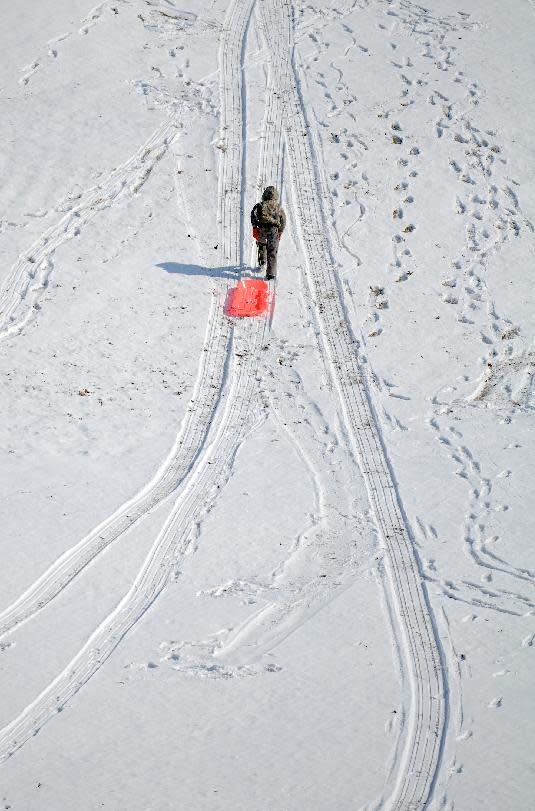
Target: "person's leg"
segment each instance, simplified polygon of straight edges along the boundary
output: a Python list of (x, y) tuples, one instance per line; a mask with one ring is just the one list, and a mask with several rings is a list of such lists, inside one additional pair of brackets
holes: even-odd
[(277, 274), (277, 254), (279, 242), (278, 235), (278, 229), (274, 227), (269, 230), (267, 242), (267, 264), (266, 275), (275, 278)]
[(261, 268), (265, 268), (267, 261), (267, 242), (268, 234), (267, 230), (265, 226), (259, 226), (259, 237), (257, 242), (258, 252), (258, 263)]
[(265, 267), (267, 260), (267, 244), (259, 240), (257, 243), (258, 257), (258, 265), (261, 267)]

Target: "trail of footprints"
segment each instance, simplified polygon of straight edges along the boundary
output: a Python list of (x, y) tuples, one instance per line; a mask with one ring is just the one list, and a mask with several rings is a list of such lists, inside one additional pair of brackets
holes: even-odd
[[(470, 311), (476, 309), (482, 300), (484, 259), (510, 237), (519, 235), (524, 226), (533, 232), (533, 226), (522, 214), (513, 180), (493, 181), (497, 166), (501, 168), (507, 164), (493, 130), (482, 131), (471, 122), (472, 111), (479, 103), (481, 93), (478, 83), (467, 78), (462, 71), (456, 71), (447, 94), (435, 88), (426, 98), (427, 104), (438, 107), (438, 116), (434, 124), (435, 135), (439, 138), (448, 135), (449, 167), (459, 181), (459, 190), (454, 201), (454, 210), (465, 219), (465, 240), (458, 254), (451, 262), (452, 273), (442, 278), (442, 284), (446, 289), (442, 297), (445, 303), (459, 305), (459, 320), (470, 324)], [(446, 36), (460, 28), (473, 28), (478, 25), (470, 21), (470, 15), (459, 11), (460, 24), (447, 19), (438, 20), (409, 2), (399, 2), (399, 9), (409, 13), (403, 23), (426, 22), (426, 30), (421, 57), (431, 61), (431, 69), (412, 79), (407, 75), (413, 66), (407, 57), (402, 64), (392, 62), (396, 67), (406, 72), (401, 75), (403, 87), (400, 94), (402, 107), (415, 102), (414, 88), (428, 86), (433, 69), (446, 73), (455, 67), (456, 47), (447, 42)], [(464, 87), (464, 95), (460, 99), (455, 84)], [(492, 343), (488, 336), (481, 335), (483, 342)]]
[[(126, 5), (132, 5), (140, 9), (136, 19), (149, 31), (168, 36), (176, 36), (177, 32), (185, 30), (197, 20), (197, 15), (193, 13), (176, 9), (168, 2), (157, 3), (144, 0), (105, 0), (90, 10), (78, 24), (77, 35), (84, 37), (98, 24), (103, 20), (106, 14), (110, 19), (119, 16), (122, 8)], [(58, 46), (75, 34), (75, 28), (47, 41), (43, 49), (32, 62), (22, 68), (22, 75), (19, 80), (20, 85), (27, 86), (35, 73), (49, 61), (58, 59), (60, 50)], [(171, 48), (169, 52), (169, 56), (175, 56), (175, 49)], [(204, 27), (211, 27), (209, 22), (204, 22)]]
[[(535, 574), (527, 569), (513, 566), (498, 554), (499, 537), (486, 527), (494, 514), (508, 511), (508, 505), (497, 501), (493, 498), (493, 479), (483, 473), (481, 464), (463, 442), (462, 432), (450, 424), (445, 431), (442, 427), (439, 413), (429, 419), (429, 424), (442, 448), (447, 452), (455, 466), (454, 474), (466, 481), (468, 492), (468, 503), (461, 531), (464, 550), (480, 577), (480, 584), (464, 579), (458, 582), (438, 578), (436, 563), (433, 558), (426, 561), (427, 577), (439, 586), (447, 596), (470, 604), (520, 616), (535, 608), (532, 597), (526, 597), (525, 590), (532, 590), (535, 583)], [(522, 589), (514, 591), (493, 584), (496, 577), (502, 584), (504, 577), (513, 578)], [(433, 528), (428, 529), (419, 518), (417, 524), (422, 535), (428, 541), (437, 539), (437, 535)], [(505, 478), (511, 475), (511, 470), (503, 470), (496, 478)]]
[[(416, 144), (405, 149), (402, 126), (398, 121), (393, 121), (387, 131), (387, 138), (396, 146), (403, 147), (403, 152), (397, 161), (399, 175), (393, 189), (395, 204), (391, 214), (395, 229), (391, 239), (392, 260), (387, 267), (388, 278), (397, 283), (407, 281), (414, 272), (413, 256), (410, 245), (411, 236), (417, 227), (414, 217), (412, 216), (415, 197), (412, 191), (412, 182), (418, 175), (417, 164), (422, 151)], [(364, 322), (363, 327), (369, 337), (375, 337), (381, 334), (380, 311), (388, 308), (388, 294), (385, 288), (375, 285), (370, 287), (369, 299), (370, 311)]]
[[(358, 251), (358, 226), (367, 215), (366, 197), (370, 191), (368, 174), (365, 168), (364, 157), (369, 148), (365, 136), (358, 128), (358, 116), (351, 111), (350, 105), (357, 99), (343, 80), (342, 72), (332, 60), (328, 68), (337, 75), (335, 88), (342, 97), (342, 105), (338, 104), (338, 100), (327, 89), (324, 94), (329, 103), (330, 111), (323, 117), (318, 117), (317, 111), (311, 110), (317, 125), (325, 131), (327, 143), (335, 145), (336, 153), (335, 167), (323, 179), (335, 237), (341, 251), (352, 256), (357, 266), (362, 265)], [(329, 76), (322, 71), (315, 71), (313, 75), (314, 82), (323, 88), (332, 87)], [(344, 112), (351, 121), (351, 126), (344, 126), (339, 119)], [(317, 148), (322, 151), (321, 140)]]
[[(409, 246), (410, 242), (410, 236), (416, 229), (416, 225), (411, 216), (411, 208), (416, 200), (411, 192), (411, 181), (419, 175), (415, 165), (420, 152), (419, 146), (412, 145), (406, 153), (398, 159), (397, 163), (402, 175), (399, 181), (393, 188), (399, 202), (392, 212), (392, 218), (397, 227), (392, 237), (392, 250), (393, 258), (388, 270), (394, 273), (394, 281), (399, 282), (405, 281), (414, 273), (411, 261), (412, 253)], [(390, 124), (392, 135), (392, 142), (397, 145), (403, 145), (402, 128), (399, 122), (395, 121)]]
[[(471, 312), (487, 305), (491, 335), (482, 332), (481, 341), (489, 345), (515, 327), (510, 320), (497, 320), (492, 305), (487, 301), (484, 279), (484, 260), (509, 239), (519, 236), (525, 228), (533, 232), (533, 224), (524, 217), (518, 198), (518, 182), (503, 176), (506, 161), (494, 130), (481, 131), (470, 119), (482, 96), (478, 82), (471, 80), (454, 67), (457, 48), (447, 38), (460, 30), (477, 28), (478, 24), (465, 11), (444, 19), (433, 16), (429, 11), (404, 0), (387, 0), (382, 5), (387, 21), (376, 24), (389, 37), (392, 56), (390, 63), (397, 73), (400, 83), (398, 98), (399, 113), (415, 104), (427, 104), (437, 109), (433, 130), (437, 138), (444, 140), (449, 168), (459, 181), (459, 189), (453, 202), (454, 209), (465, 221), (463, 242), (450, 264), (451, 272), (443, 275), (441, 296), (443, 303), (457, 306), (459, 322), (472, 324)], [(391, 216), (398, 227), (392, 237), (392, 261), (388, 268), (389, 276), (397, 282), (406, 281), (414, 273), (409, 236), (417, 227), (411, 212), (414, 200), (410, 179), (417, 177), (416, 162), (421, 150), (414, 144), (409, 153), (398, 158), (398, 166), (406, 172), (393, 186), (397, 197)], [(382, 288), (372, 289), (369, 337), (374, 337), (381, 333), (377, 311), (388, 307), (388, 296)], [(405, 148), (405, 134), (394, 110), (384, 114), (390, 122), (388, 137), (397, 148)], [(419, 53), (403, 54), (401, 49), (408, 41), (392, 38), (407, 31), (422, 49)], [(342, 23), (345, 30), (352, 33), (349, 27)]]
[[(24, 86), (28, 85), (31, 79), (34, 75), (43, 65), (47, 59), (56, 60), (59, 54), (59, 44), (67, 40), (73, 35), (74, 31), (69, 31), (51, 39), (46, 42), (46, 53), (39, 54), (30, 64), (21, 69), (25, 71), (18, 82)], [(105, 8), (110, 5), (111, 0), (107, 0), (96, 6), (81, 20), (78, 35), (85, 36), (97, 23), (101, 18)], [(114, 14), (119, 13), (116, 5), (115, 9), (111, 9)], [(119, 5), (126, 0), (115, 0)]]

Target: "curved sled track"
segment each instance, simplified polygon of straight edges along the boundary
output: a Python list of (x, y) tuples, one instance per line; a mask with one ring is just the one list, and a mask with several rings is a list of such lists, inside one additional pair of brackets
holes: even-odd
[[(232, 361), (232, 380), (223, 416), (219, 418), (210, 443), (203, 440), (189, 463), (189, 474), (170, 514), (132, 586), (113, 612), (103, 621), (80, 651), (56, 679), (10, 724), (0, 731), (0, 760), (6, 759), (40, 729), (97, 671), (123, 638), (161, 593), (192, 541), (192, 526), (213, 503), (240, 446), (251, 427), (251, 405), (254, 401), (259, 350), (264, 340), (268, 326), (268, 319), (247, 319), (234, 326), (222, 314), (222, 296), (218, 297), (212, 328), (219, 323), (218, 340), (230, 330), (237, 350)], [(219, 203), (220, 248), (222, 261), (240, 267), (242, 253), (241, 198), (243, 184), (242, 119), (244, 111), (244, 91), (241, 78), (244, 40), (254, 0), (235, 0), (228, 13), (221, 50), (221, 132), (225, 147), (222, 151), (220, 170)], [(268, 167), (276, 165), (276, 181), (282, 181), (282, 157), (270, 152), (280, 140), (275, 133), (263, 142), (258, 181), (263, 183)], [(266, 114), (274, 128), (282, 128), (281, 109), (275, 110), (269, 105)], [(217, 401), (221, 400), (221, 387), (215, 386)], [(123, 520), (131, 520), (124, 510)]]
[(225, 398), (225, 372), (229, 352), (231, 328), (227, 321), (220, 317), (225, 293), (214, 297), (195, 390), (180, 432), (168, 457), (152, 479), (146, 486), (59, 558), (14, 602), (0, 613), (0, 638), (11, 632), (45, 607), (93, 560), (114, 541), (131, 528), (177, 489), (191, 470), (207, 440), (210, 430), (214, 423), (219, 402)]
[(312, 297), (316, 302), (322, 342), (342, 404), (348, 431), (353, 440), (375, 518), (386, 548), (389, 578), (402, 631), (412, 691), (407, 740), (395, 788), (389, 803), (390, 811), (420, 811), (426, 807), (435, 781), (441, 754), (447, 715), (447, 682), (436, 630), (426, 591), (423, 585), (416, 554), (357, 355), (357, 346), (346, 319), (323, 216), (321, 186), (316, 170), (312, 139), (299, 88), (299, 78), (293, 51), (293, 12), (290, 0), (274, 0), (262, 4), (264, 26), (269, 38), (273, 70), (279, 71), (278, 84), (283, 101), (285, 134), (292, 180), (293, 194), (307, 265), (307, 277)]

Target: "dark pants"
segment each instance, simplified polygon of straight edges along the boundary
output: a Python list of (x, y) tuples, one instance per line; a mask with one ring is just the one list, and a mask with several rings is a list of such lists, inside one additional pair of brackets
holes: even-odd
[(259, 228), (258, 251), (258, 262), (260, 266), (264, 266), (267, 262), (266, 275), (276, 277), (277, 271), (277, 254), (279, 243), (279, 232), (277, 226), (262, 226)]

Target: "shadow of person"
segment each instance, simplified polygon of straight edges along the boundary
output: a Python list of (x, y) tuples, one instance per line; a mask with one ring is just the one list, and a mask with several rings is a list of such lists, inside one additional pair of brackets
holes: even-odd
[(235, 278), (239, 277), (236, 267), (216, 267), (214, 268), (189, 264), (183, 264), (175, 262), (164, 262), (156, 264), (156, 267), (164, 269), (167, 272), (173, 274), (180, 274), (190, 276), (205, 276), (212, 277)]

